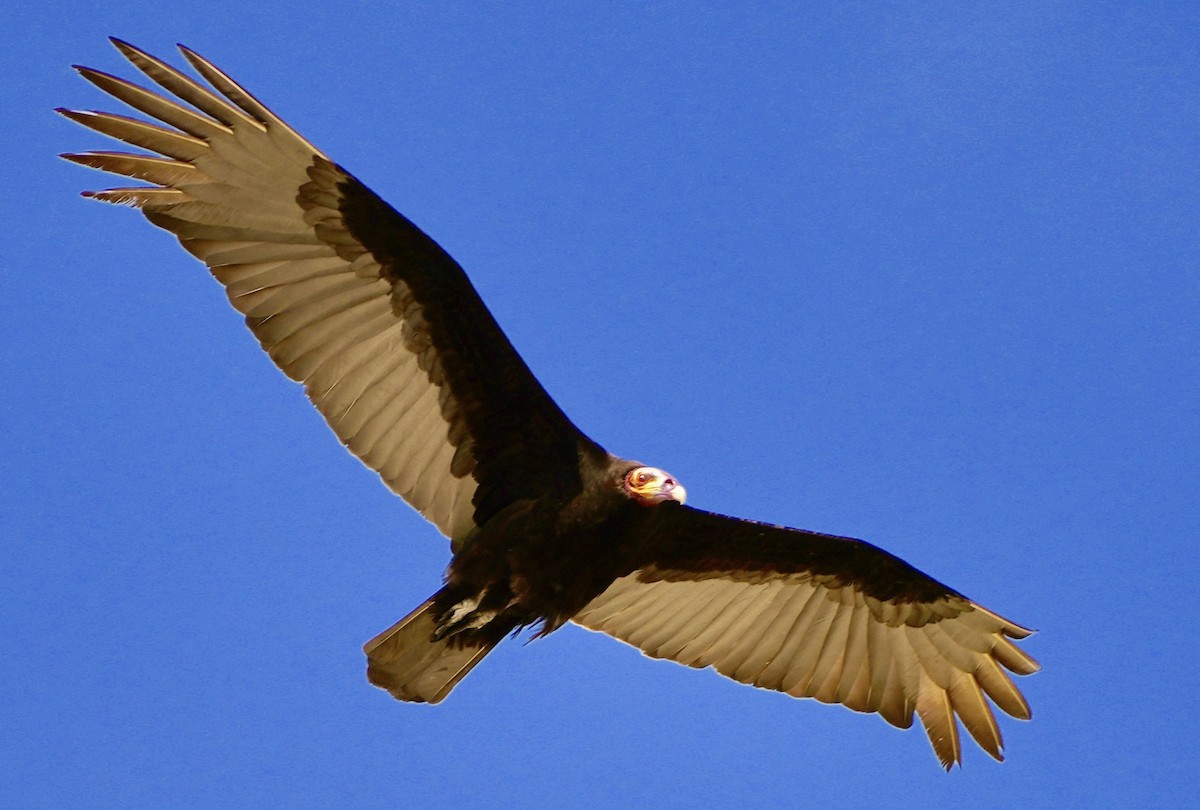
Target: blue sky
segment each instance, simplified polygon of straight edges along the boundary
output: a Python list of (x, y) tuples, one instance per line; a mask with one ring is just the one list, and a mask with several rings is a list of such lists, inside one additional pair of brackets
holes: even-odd
[[(747, 4), (723, 12), (684, 4), (260, 4), (132, 1), (86, 13), (54, 1), (9, 12), (3, 71), (6, 239), (0, 248), (2, 481), (0, 805), (61, 807), (568, 806), (1172, 806), (1193, 795), (1200, 707), (1190, 670), (1198, 648), (1191, 622), (1200, 535), (1200, 228), (1200, 13), (1189, 3), (836, 4)], [(460, 261), (538, 377), (582, 428), (613, 451), (670, 469), (701, 508), (870, 539), (1039, 634), (1025, 645), (1046, 669), (1023, 682), (1035, 720), (1003, 723), (1009, 761), (999, 766), (972, 747), (961, 770), (943, 774), (919, 729), (899, 733), (877, 718), (767, 693), (640, 655), (615, 641), (571, 627), (531, 644), (505, 643), (440, 707), (402, 705), (365, 683), (360, 645), (437, 588), (448, 544), (341, 448), (295, 387), (271, 367), (202, 267), (135, 213), (79, 199), (105, 180), (53, 155), (110, 145), (49, 112), (55, 106), (115, 108), (67, 68), (72, 62), (132, 75), (104, 39), (111, 33), (173, 60), (176, 40), (207, 55), (436, 238)]]

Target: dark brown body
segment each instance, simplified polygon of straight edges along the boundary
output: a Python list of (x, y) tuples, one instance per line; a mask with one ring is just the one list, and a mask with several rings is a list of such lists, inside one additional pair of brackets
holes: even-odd
[[(446, 571), (446, 586), (435, 598), (435, 609), (443, 616), (452, 612), (455, 605), (482, 595), (477, 610), (500, 612), (486, 626), (464, 634), (494, 642), (518, 628), (540, 623), (542, 635), (567, 622), (618, 578), (635, 569), (651, 515), (648, 509), (630, 500), (620, 488), (620, 482), (627, 471), (641, 465), (605, 454), (602, 459), (580, 449), (581, 479), (587, 483), (577, 494), (561, 503), (527, 500), (512, 503), (477, 530), (454, 557)], [(674, 503), (653, 508), (677, 508)], [(459, 620), (469, 624), (469, 616)]]

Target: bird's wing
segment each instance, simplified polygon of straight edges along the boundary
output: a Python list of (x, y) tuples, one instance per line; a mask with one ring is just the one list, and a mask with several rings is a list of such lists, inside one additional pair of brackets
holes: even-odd
[(152, 119), (150, 123), (110, 113), (60, 110), (68, 118), (154, 155), (106, 151), (63, 155), (76, 163), (150, 183), (144, 186), (85, 193), (87, 197), (139, 207), (151, 222), (175, 234), (187, 250), (206, 263), (267, 353), (288, 376), (299, 382), (341, 441), (394, 490), (456, 542), (512, 501), (550, 488), (571, 486), (578, 470), (579, 442), (587, 442), (544, 391), (500, 329), (459, 266), (433, 240), (327, 157), (207, 60), (184, 48), (182, 53), (213, 90), (140, 50), (114, 39), (119, 51), (166, 92), (148, 90), (97, 70), (77, 68), (93, 84)]
[(862, 541), (755, 523), (684, 507), (655, 506), (633, 571), (618, 579), (573, 618), (583, 626), (615, 636), (653, 657), (670, 659), (697, 668), (710, 667), (740, 682), (880, 714), (896, 727), (909, 728), (916, 710), (944, 767), (962, 761), (956, 715), (986, 752), (1001, 760), (1002, 738), (987, 699), (1012, 716), (1028, 720), (1030, 707), (1004, 670), (1023, 675), (1037, 671), (1038, 664), (1012, 642), (1032, 632), (985, 609), (886, 552)]

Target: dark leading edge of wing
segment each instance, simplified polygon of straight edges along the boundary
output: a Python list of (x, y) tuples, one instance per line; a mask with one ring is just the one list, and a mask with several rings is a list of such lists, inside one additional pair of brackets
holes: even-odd
[[(382, 275), (393, 283), (393, 309), (405, 318), (407, 347), (423, 358), (428, 353), (431, 378), (443, 377), (453, 398), (442, 413), (450, 424), (450, 441), (466, 443), (476, 464), (451, 465), (453, 475), (473, 473), (481, 489), (476, 498), (475, 521), (481, 525), (507, 505), (523, 498), (540, 498), (554, 492), (561, 498), (579, 491), (578, 463), (581, 446), (600, 456), (604, 453), (572, 425), (538, 382), (504, 334), (457, 263), (419, 229), (357, 180), (350, 178), (341, 184), (340, 214), (350, 234), (374, 256), (386, 256)], [(302, 189), (301, 204), (307, 203)]]

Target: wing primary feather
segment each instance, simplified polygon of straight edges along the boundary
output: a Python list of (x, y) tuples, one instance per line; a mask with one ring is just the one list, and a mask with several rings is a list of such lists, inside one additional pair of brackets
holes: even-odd
[(125, 153), (92, 151), (84, 153), (72, 153), (60, 155), (65, 159), (74, 163), (103, 171), (153, 183), (160, 186), (171, 186), (186, 182), (197, 175), (198, 171), (191, 164), (157, 156), (139, 155)]
[(930, 679), (927, 672), (922, 670), (919, 676), (920, 680), (917, 698), (916, 709), (937, 757), (946, 770), (950, 770), (953, 765), (961, 763), (961, 751), (957, 725), (948, 693)]
[(954, 678), (949, 691), (949, 695), (953, 709), (971, 735), (982, 748), (996, 760), (1003, 761), (1003, 743), (1001, 733), (995, 718), (983, 694), (975, 680), (964, 672)]
[(135, 109), (172, 126), (191, 136), (202, 139), (223, 135), (231, 135), (233, 131), (230, 127), (176, 103), (158, 94), (107, 73), (82, 66), (74, 66), (81, 76), (102, 90)]
[(971, 627), (981, 632), (990, 634), (998, 631), (1011, 638), (1020, 639), (1030, 636), (1034, 631), (1016, 624), (975, 603), (969, 603), (969, 610), (964, 610), (957, 618), (965, 626)]
[(180, 51), (196, 70), (219, 91), (263, 126), (284, 131), (304, 150), (316, 155), (323, 155), (320, 151), (230, 77), (206, 59), (183, 45), (178, 45)]
[(982, 687), (997, 706), (1011, 716), (1024, 720), (1031, 719), (1030, 707), (1021, 693), (996, 661), (989, 657), (983, 657), (973, 674)]
[(70, 120), (117, 140), (181, 161), (191, 161), (203, 154), (208, 148), (205, 142), (190, 135), (156, 126), (139, 120), (115, 114), (95, 111), (73, 110), (58, 107), (57, 112)]
[(177, 189), (152, 187), (129, 187), (125, 188), (114, 188), (101, 191), (91, 191), (82, 193), (84, 197), (104, 202), (116, 204), (129, 205), (140, 208), (152, 205), (165, 205), (186, 198), (185, 194)]
[(1031, 657), (1018, 648), (1006, 637), (996, 636), (992, 652), (997, 660), (1008, 669), (1020, 675), (1028, 675), (1038, 671), (1041, 667)]
[(109, 38), (114, 46), (139, 70), (170, 93), (200, 110), (232, 130), (245, 125), (261, 127), (262, 125), (243, 112), (218, 98), (194, 80), (166, 63), (128, 43), (116, 38)]

